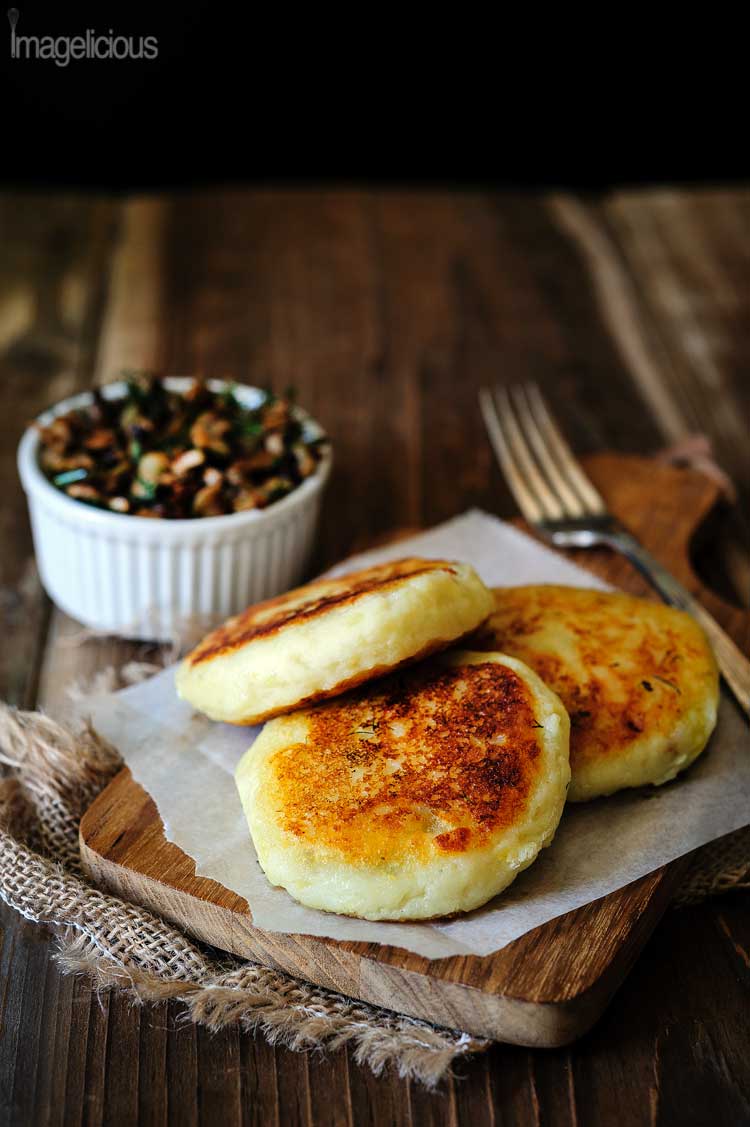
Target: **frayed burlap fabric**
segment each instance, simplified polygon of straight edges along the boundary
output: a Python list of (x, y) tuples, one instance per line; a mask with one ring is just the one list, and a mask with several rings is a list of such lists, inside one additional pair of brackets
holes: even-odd
[(355, 1059), (378, 1073), (388, 1066), (433, 1087), (457, 1059), (484, 1048), (487, 1043), (460, 1031), (441, 1028), (352, 1000), (251, 963), (222, 956), (187, 938), (179, 930), (147, 911), (89, 885), (81, 869), (78, 846), (78, 825), (82, 814), (123, 763), (116, 751), (87, 726), (75, 732), (40, 713), (16, 711), (0, 704), (0, 759), (5, 767), (0, 783), (0, 897), (30, 920), (52, 926), (59, 937), (58, 961), (63, 971), (86, 973), (101, 988), (120, 987), (138, 1002), (176, 998), (185, 1004), (187, 1017), (216, 1030), (231, 1023), (262, 1032), (271, 1043), (282, 1043), (296, 1049), (352, 1047)]
[[(460, 1031), (444, 1029), (357, 1002), (253, 964), (216, 954), (151, 913), (91, 886), (80, 869), (77, 828), (82, 814), (122, 764), (118, 753), (87, 726), (75, 732), (40, 713), (15, 711), (0, 704), (0, 760), (4, 765), (0, 788), (0, 896), (28, 919), (54, 927), (59, 939), (58, 961), (63, 970), (88, 974), (100, 988), (120, 987), (138, 1002), (175, 998), (185, 1003), (187, 1017), (215, 1029), (233, 1023), (262, 1031), (271, 1043), (281, 1042), (295, 1049), (352, 1046), (355, 1058), (378, 1073), (387, 1067), (434, 1086), (457, 1059), (484, 1048), (487, 1043)], [(699, 851), (679, 892), (678, 903), (690, 903), (731, 888), (750, 887), (750, 828)]]

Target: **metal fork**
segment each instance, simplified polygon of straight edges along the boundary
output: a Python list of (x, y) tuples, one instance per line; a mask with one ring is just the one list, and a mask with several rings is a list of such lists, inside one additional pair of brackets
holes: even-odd
[(688, 612), (699, 622), (711, 642), (722, 675), (744, 712), (750, 717), (750, 663), (731, 639), (689, 591), (670, 574), (608, 510), (605, 502), (586, 476), (550, 413), (538, 387), (533, 383), (506, 388), (481, 389), (479, 395), (481, 409), (491, 442), (505, 477), (526, 521), (545, 539), (560, 548), (586, 548), (605, 545), (624, 555), (647, 579), (665, 602)]

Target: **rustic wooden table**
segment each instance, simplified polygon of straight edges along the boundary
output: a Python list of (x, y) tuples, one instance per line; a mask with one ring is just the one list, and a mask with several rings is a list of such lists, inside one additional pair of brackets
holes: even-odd
[[(513, 509), (482, 432), (475, 391), (482, 382), (533, 376), (544, 386), (577, 448), (647, 452), (699, 429), (711, 437), (746, 509), (750, 498), (750, 331), (750, 190), (616, 193), (597, 199), (391, 192), (220, 192), (122, 200), (95, 197), (7, 195), (0, 197), (3, 258), (0, 268), (0, 616), (0, 696), (22, 706), (55, 705), (69, 680), (133, 655), (134, 647), (111, 640), (65, 644), (74, 626), (47, 602), (36, 579), (24, 501), (15, 472), (15, 446), (24, 424), (43, 406), (124, 368), (152, 367), (298, 388), (302, 402), (328, 426), (338, 453), (315, 564), (322, 566), (396, 525), (428, 525), (475, 504), (508, 516)], [(51, 937), (4, 907), (0, 911), (0, 1105), (4, 1122), (15, 1124), (413, 1124), (730, 1124), (750, 1123), (750, 895), (737, 894), (667, 914), (601, 1023), (579, 1045), (550, 1053), (497, 1045), (434, 1094), (391, 1076), (375, 1080), (344, 1052), (324, 1057), (270, 1048), (263, 1040), (232, 1030), (215, 1035), (181, 1022), (178, 1006), (133, 1009), (117, 995), (95, 997), (86, 982), (60, 976), (51, 959)], [(735, 516), (700, 561), (715, 586), (746, 603), (750, 581), (741, 517)]]

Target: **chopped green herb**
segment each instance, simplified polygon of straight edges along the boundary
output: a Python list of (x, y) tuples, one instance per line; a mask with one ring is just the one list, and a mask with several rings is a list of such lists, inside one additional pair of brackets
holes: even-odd
[(59, 487), (64, 487), (73, 483), (81, 481), (87, 478), (89, 472), (84, 468), (77, 468), (55, 475), (52, 479), (53, 483)]
[(225, 406), (231, 409), (238, 409), (239, 405), (235, 394), (237, 386), (237, 383), (232, 383), (228, 388), (220, 393), (220, 397)]
[(678, 685), (671, 681), (663, 677), (657, 675), (653, 675), (653, 679), (667, 686), (680, 696), (681, 694), (681, 690)]
[(156, 482), (148, 482), (139, 477), (136, 480), (136, 488), (134, 491), (139, 500), (153, 501), (156, 498), (157, 486)]

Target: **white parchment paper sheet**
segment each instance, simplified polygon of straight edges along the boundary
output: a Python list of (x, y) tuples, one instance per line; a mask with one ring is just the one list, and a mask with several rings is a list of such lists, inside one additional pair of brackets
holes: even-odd
[[(85, 702), (97, 729), (118, 747), (136, 779), (154, 797), (169, 838), (196, 860), (197, 873), (214, 879), (247, 899), (256, 925), (267, 930), (383, 943), (403, 947), (430, 958), (469, 953), (487, 955), (543, 923), (619, 888), (708, 841), (742, 827), (750, 821), (750, 737), (746, 723), (732, 702), (723, 695), (718, 726), (707, 751), (683, 777), (665, 787), (567, 807), (553, 844), (497, 900), (465, 917), (429, 924), (374, 923), (336, 916), (300, 906), (284, 891), (269, 884), (259, 866), (233, 780), (234, 767), (260, 730), (211, 723), (176, 698), (171, 667), (141, 685)], [(469, 561), (489, 586), (548, 582), (605, 589), (604, 583), (496, 518), (472, 510), (424, 534), (347, 560), (335, 573), (409, 554)]]

